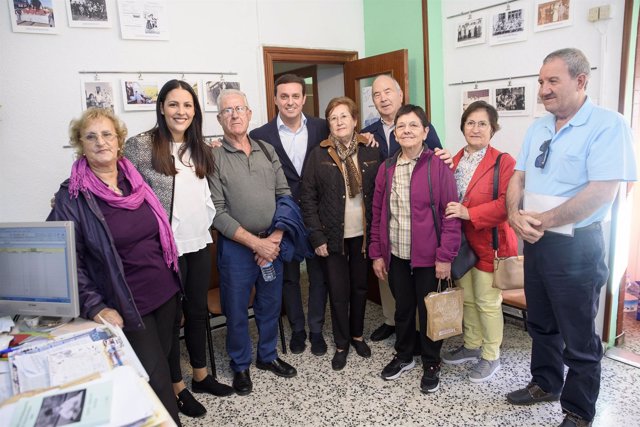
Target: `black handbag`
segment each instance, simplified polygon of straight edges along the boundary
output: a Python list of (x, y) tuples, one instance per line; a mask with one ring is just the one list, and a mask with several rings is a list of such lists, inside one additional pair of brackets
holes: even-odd
[[(454, 280), (458, 280), (468, 272), (478, 261), (478, 257), (469, 245), (463, 232), (461, 232), (461, 244), (457, 255), (451, 263), (451, 276)], [(440, 230), (437, 218), (431, 178), (431, 163), (429, 160), (428, 165), (428, 183), (430, 199), (430, 204), (436, 230), (438, 245), (440, 245)]]

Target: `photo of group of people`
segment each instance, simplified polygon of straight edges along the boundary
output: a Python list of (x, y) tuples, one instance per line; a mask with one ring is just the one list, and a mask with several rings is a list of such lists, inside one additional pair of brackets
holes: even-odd
[(484, 101), (494, 106), (501, 116), (520, 116), (529, 115), (528, 85), (525, 83), (514, 85), (509, 84), (506, 86), (501, 86), (493, 88), (487, 87), (477, 87), (467, 90), (462, 89), (461, 103), (462, 113), (472, 102), (479, 101)]
[(108, 19), (106, 0), (68, 0), (69, 13), (70, 19), (70, 25), (77, 22), (106, 22)]
[(492, 30), (490, 36), (490, 44), (494, 45), (499, 44), (516, 42), (526, 40), (526, 35), (525, 12), (523, 8), (500, 12), (492, 16)]
[(85, 104), (83, 109), (92, 107), (105, 108), (114, 111), (113, 96), (113, 85), (109, 82), (97, 82), (83, 82), (83, 89)]
[(57, 32), (52, 0), (10, 0), (9, 4), (13, 15), (12, 26), (14, 32), (40, 32), (53, 33)]
[(216, 81), (206, 81), (204, 85), (205, 95), (205, 101), (204, 110), (213, 112), (218, 111), (217, 104), (216, 104), (218, 96), (222, 90), (227, 89), (240, 89), (240, 85), (239, 82), (230, 82), (222, 80)]
[(484, 19), (483, 17), (473, 19), (469, 19), (463, 22), (458, 25), (456, 47), (466, 46), (483, 43), (485, 42)]

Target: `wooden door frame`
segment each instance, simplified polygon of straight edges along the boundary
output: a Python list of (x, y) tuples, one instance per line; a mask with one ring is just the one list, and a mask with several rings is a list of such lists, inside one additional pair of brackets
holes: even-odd
[(340, 65), (358, 59), (358, 53), (355, 51), (345, 51), (314, 49), (292, 48), (269, 46), (263, 46), (263, 57), (265, 76), (265, 91), (267, 99), (267, 109), (268, 121), (272, 120), (276, 115), (276, 108), (272, 98), (274, 93), (274, 79), (273, 62), (282, 62), (322, 64), (336, 64)]
[(422, 16), (423, 38), (423, 49), (424, 71), (425, 102), (425, 109), (428, 118), (432, 118), (431, 111), (430, 84), (429, 46), (428, 16), (428, 0), (422, 0)]

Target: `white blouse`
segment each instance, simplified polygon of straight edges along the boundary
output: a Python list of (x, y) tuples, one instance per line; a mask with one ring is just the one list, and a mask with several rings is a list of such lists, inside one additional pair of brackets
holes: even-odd
[(186, 150), (181, 161), (178, 157), (178, 153), (181, 143), (172, 143), (172, 153), (174, 157), (174, 163), (178, 173), (175, 176), (172, 219), (172, 228), (179, 255), (195, 252), (203, 248), (212, 241), (209, 230), (216, 212), (212, 200), (207, 178), (198, 178), (195, 172), (195, 168), (190, 161), (190, 151)]

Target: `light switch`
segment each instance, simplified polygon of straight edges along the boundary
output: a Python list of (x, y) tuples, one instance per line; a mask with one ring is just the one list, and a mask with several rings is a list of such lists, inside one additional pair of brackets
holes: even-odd
[(601, 20), (606, 19), (610, 19), (611, 17), (611, 6), (609, 5), (599, 6), (599, 19)]
[(599, 17), (599, 7), (592, 7), (594, 8), (590, 8), (588, 14), (588, 21), (590, 22), (594, 22), (598, 21)]

